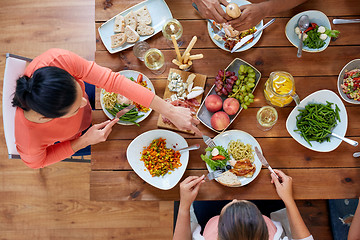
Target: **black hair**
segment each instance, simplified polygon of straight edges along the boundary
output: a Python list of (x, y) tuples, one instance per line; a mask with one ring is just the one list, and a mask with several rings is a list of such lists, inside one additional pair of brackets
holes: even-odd
[(57, 67), (49, 67), (43, 67), (36, 70), (31, 78), (24, 76), (20, 77), (17, 81), (16, 88), (12, 102), (13, 107), (19, 107), (26, 111), (32, 110), (39, 113), (45, 117), (50, 118), (57, 118), (65, 115), (76, 99), (76, 83), (74, 77), (70, 75), (67, 71)]

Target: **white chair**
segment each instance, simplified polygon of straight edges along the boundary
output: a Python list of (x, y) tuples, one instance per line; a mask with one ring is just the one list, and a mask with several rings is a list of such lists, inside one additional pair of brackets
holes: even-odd
[(16, 84), (16, 80), (23, 75), (28, 62), (31, 62), (32, 59), (27, 58), (7, 53), (6, 56), (6, 61), (4, 77), (3, 82), (3, 97), (2, 101), (3, 105), (2, 112), (3, 110), (3, 120), (5, 137), (8, 153), (9, 159), (20, 158), (20, 156), (16, 148), (15, 141), (14, 122), (15, 124), (15, 113), (16, 109), (12, 105), (13, 93), (14, 95)]
[[(7, 53), (6, 58), (5, 70), (3, 82), (3, 120), (5, 137), (8, 153), (9, 159), (20, 159), (20, 156), (16, 148), (15, 141), (15, 114), (16, 108), (12, 106), (12, 101), (14, 94), (16, 86), (16, 80), (24, 74), (27, 64), (32, 61), (32, 59)], [(69, 158), (62, 161), (69, 162), (79, 162), (90, 163), (90, 159), (85, 159), (84, 156), (72, 156)]]

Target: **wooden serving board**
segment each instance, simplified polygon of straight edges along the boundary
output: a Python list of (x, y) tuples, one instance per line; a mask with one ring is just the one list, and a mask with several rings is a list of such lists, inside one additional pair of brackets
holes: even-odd
[[(194, 134), (194, 132), (192, 131), (181, 130), (175, 127), (174, 125), (163, 122), (162, 116), (160, 113), (157, 124), (158, 127), (177, 131), (189, 133)], [(199, 86), (205, 89), (205, 85), (207, 76), (202, 74), (198, 74), (194, 73), (196, 76), (194, 80), (194, 84), (193, 87)], [(174, 72), (179, 74), (185, 83), (188, 77), (192, 72), (187, 72), (172, 68), (170, 68), (170, 69), (168, 77), (169, 80), (170, 74)], [(171, 97), (175, 92), (170, 92), (169, 88), (166, 85), (164, 94), (163, 99), (167, 99)], [(203, 93), (196, 98), (200, 105), (203, 95)], [(185, 93), (188, 93), (187, 89)]]

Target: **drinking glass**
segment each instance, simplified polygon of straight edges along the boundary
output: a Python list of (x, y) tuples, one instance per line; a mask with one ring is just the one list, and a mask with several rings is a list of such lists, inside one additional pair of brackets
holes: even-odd
[(133, 53), (140, 61), (144, 61), (144, 57), (146, 52), (150, 49), (150, 47), (148, 43), (144, 41), (138, 41), (133, 47)]
[(278, 116), (277, 112), (275, 108), (270, 106), (265, 106), (261, 108), (260, 108), (257, 113), (257, 125), (261, 130), (266, 131), (270, 130), (275, 124), (277, 122)]
[(144, 60), (145, 66), (149, 69), (155, 74), (162, 74), (165, 70), (165, 61), (163, 53), (158, 49), (154, 48), (150, 48), (145, 54), (144, 56)]
[(184, 43), (185, 42), (181, 39), (183, 32), (183, 28), (180, 22), (176, 19), (168, 19), (164, 25), (162, 29), (163, 36), (167, 39), (167, 43), (170, 47), (174, 48), (171, 37), (171, 35), (174, 35), (176, 40), (179, 47), (183, 45)]

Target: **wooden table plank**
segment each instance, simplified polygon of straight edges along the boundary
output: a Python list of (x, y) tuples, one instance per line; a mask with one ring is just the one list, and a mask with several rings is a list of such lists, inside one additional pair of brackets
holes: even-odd
[[(259, 41), (254, 47), (262, 47), (285, 46), (293, 46), (288, 40), (285, 35), (285, 27), (290, 18), (277, 18), (275, 22), (264, 32)], [(189, 43), (194, 33), (191, 29), (197, 29), (196, 34), (199, 38), (194, 48), (218, 48), (211, 40), (207, 30), (206, 21), (202, 20), (183, 20), (179, 22), (183, 25), (184, 31), (182, 37), (186, 43)], [(332, 28), (340, 31), (340, 37), (335, 41), (331, 41), (330, 46), (338, 45), (360, 45), (360, 43), (357, 38), (353, 37), (353, 35), (348, 33), (360, 31), (360, 24), (342, 24), (340, 25), (332, 25)], [(147, 40), (151, 47), (154, 47), (160, 49), (170, 49), (166, 41), (161, 32)], [(101, 26), (102, 23), (96, 23), (95, 27), (96, 29), (96, 51), (107, 51), (103, 43), (102, 42), (97, 29)], [(186, 48), (187, 44), (183, 44), (180, 48)], [(265, 22), (269, 21), (272, 18), (266, 18)], [(330, 17), (330, 21), (335, 18)]]
[[(329, 199), (356, 198), (360, 193), (360, 168), (329, 168), (327, 169), (287, 169), (283, 171), (293, 177), (293, 193), (295, 199)], [(142, 180), (132, 171), (92, 171), (90, 185), (90, 199), (96, 201), (110, 201), (143, 200), (179, 200), (179, 184), (170, 190), (164, 191), (153, 187)], [(214, 181), (208, 182), (202, 185), (196, 200), (215, 200), (222, 199), (226, 200), (237, 199), (280, 199), (270, 181), (270, 177), (268, 171), (261, 171), (257, 178), (247, 186), (236, 188), (229, 188), (221, 185)], [(200, 176), (208, 172), (205, 170), (189, 170), (185, 172), (184, 178), (191, 175)], [(331, 191), (328, 190), (330, 185)]]
[[(204, 59), (194, 61), (192, 72), (204, 74), (210, 77), (214, 77), (217, 73), (217, 69), (223, 69), (236, 57), (243, 59), (258, 69), (262, 74), (262, 76), (268, 76), (272, 71), (281, 70), (289, 72), (294, 76), (321, 76), (338, 75), (342, 68), (350, 61), (354, 59), (356, 53), (360, 53), (360, 46), (354, 46), (350, 47), (344, 46), (329, 46), (325, 51), (318, 53), (304, 53), (302, 58), (296, 58), (296, 48), (290, 47), (266, 48), (252, 48), (244, 52), (234, 54), (230, 54), (220, 49), (193, 49), (191, 54), (203, 53)], [(142, 72), (150, 78), (166, 78), (168, 74), (169, 68), (175, 66), (171, 61), (175, 56), (175, 51), (171, 50), (162, 50), (165, 57), (167, 70), (162, 74), (156, 76), (149, 70), (134, 56), (131, 50), (127, 50), (117, 54), (111, 55), (104, 51), (97, 51), (95, 55), (96, 61), (99, 65), (107, 67), (115, 71), (120, 71), (126, 69), (130, 69)]]
[[(294, 9), (277, 14), (276, 16), (281, 17), (291, 17), (295, 15), (300, 12), (312, 9), (318, 9), (325, 13), (328, 16), (349, 16), (358, 15), (360, 11), (360, 7), (357, 0), (328, 0), (326, 1), (309, 1), (294, 8)], [(95, 0), (95, 21), (106, 21), (111, 18), (117, 14), (138, 3), (143, 1), (141, 0), (130, 0), (126, 1), (120, 0), (111, 0), (112, 6), (108, 8), (104, 8), (104, 0)], [(166, 0), (166, 2), (172, 12), (173, 17), (177, 19), (200, 19), (201, 17), (191, 5), (191, 0)], [(250, 2), (255, 3), (262, 2), (262, 0), (254, 0)]]
[[(279, 120), (271, 130), (264, 132), (259, 129), (256, 124), (256, 114), (259, 109), (252, 107), (241, 112), (236, 120), (230, 125), (229, 129), (237, 129), (245, 131), (255, 137), (290, 137), (289, 133), (286, 130), (286, 120), (293, 107), (278, 108), (278, 112)], [(150, 114), (148, 118), (141, 122), (139, 127), (135, 125), (130, 126), (116, 125), (107, 139), (133, 139), (140, 134), (149, 130), (156, 129), (156, 125), (158, 118), (158, 113), (155, 112)], [(347, 107), (348, 119), (348, 128), (346, 136), (360, 136), (360, 107)], [(108, 120), (102, 110), (95, 110), (93, 113), (93, 123), (99, 123)], [(199, 128), (204, 134), (212, 137), (216, 135), (213, 131), (200, 123)], [(179, 133), (186, 138), (198, 138), (200, 137), (184, 133)]]
[[(360, 167), (360, 161), (352, 156), (353, 152), (358, 150), (357, 149), (343, 142), (336, 150), (326, 153), (315, 152), (304, 147), (299, 144), (294, 140), (289, 138), (256, 138), (260, 145), (265, 156), (273, 168), (310, 168), (353, 167), (351, 168)], [(97, 144), (92, 147), (92, 159), (91, 166), (92, 170), (132, 170), (126, 158), (126, 149), (132, 140), (109, 140), (106, 142)], [(204, 153), (204, 149), (207, 147), (201, 139), (186, 139), (189, 145), (199, 143), (201, 146), (199, 150), (190, 151), (189, 162), (187, 168), (192, 170), (201, 169), (206, 170), (205, 163), (201, 160), (200, 155)], [(352, 138), (358, 142), (360, 141), (360, 137)], [(287, 150), (291, 148), (291, 152)]]

